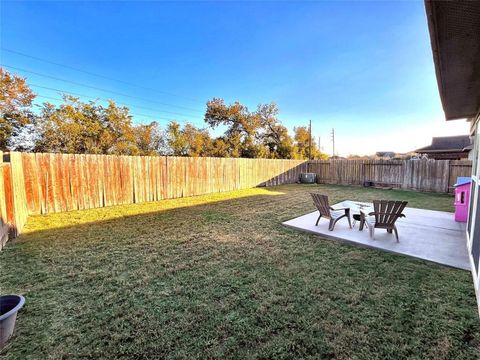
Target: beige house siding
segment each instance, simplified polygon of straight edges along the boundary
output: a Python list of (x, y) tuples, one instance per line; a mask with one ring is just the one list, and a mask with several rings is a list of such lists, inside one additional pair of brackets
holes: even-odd
[(477, 301), (477, 305), (480, 313), (480, 227), (480, 168), (479, 164), (480, 158), (480, 138), (479, 134), (480, 124), (480, 113), (472, 121), (472, 135), (474, 135), (474, 147), (470, 152), (469, 157), (472, 161), (472, 186), (469, 215), (467, 226), (467, 247), (469, 254), (470, 262)]

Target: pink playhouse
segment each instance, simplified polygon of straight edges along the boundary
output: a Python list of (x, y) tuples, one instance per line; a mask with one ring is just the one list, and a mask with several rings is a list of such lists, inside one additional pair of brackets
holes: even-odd
[(467, 222), (469, 205), (470, 197), (471, 177), (457, 177), (457, 183), (453, 186), (455, 186), (455, 203), (454, 201), (455, 209), (455, 221), (460, 222)]

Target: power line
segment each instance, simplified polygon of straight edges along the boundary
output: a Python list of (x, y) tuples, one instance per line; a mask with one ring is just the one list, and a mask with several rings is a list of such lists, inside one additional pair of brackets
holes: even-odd
[(76, 71), (108, 80), (114, 81), (125, 84), (130, 86), (134, 86), (146, 90), (153, 91), (158, 93), (176, 97), (182, 98), (186, 100), (193, 101), (199, 101), (194, 99), (180, 95), (161, 90), (154, 89), (133, 83), (122, 80), (99, 74), (86, 70), (60, 63), (49, 60), (10, 49), (3, 47), (1, 47), (2, 50), (7, 52), (28, 58), (58, 66)]
[[(189, 123), (188, 121), (179, 121), (175, 119), (170, 118), (156, 117), (158, 116), (144, 114), (138, 113), (134, 113), (129, 111), (129, 114), (135, 116), (148, 117), (152, 119), (153, 120), (157, 119), (160, 120), (172, 121), (175, 120), (176, 122), (184, 124)], [(41, 95), (37, 95), (37, 97), (48, 99), (50, 100), (63, 101), (63, 99), (49, 96)]]
[[(129, 112), (130, 115), (139, 116), (143, 116), (152, 118), (153, 119), (166, 120), (168, 121), (173, 119), (155, 117), (155, 116), (143, 114)], [(49, 96), (41, 95), (37, 95), (37, 97), (43, 98), (51, 100), (61, 101), (64, 99)]]
[[(34, 84), (30, 83), (29, 85), (33, 87), (44, 89), (46, 90), (57, 91), (65, 94), (79, 96), (88, 98), (101, 100), (105, 101), (109, 101), (109, 99), (82, 94), (77, 92), (67, 91), (56, 88), (48, 87), (36, 84)], [(193, 116), (193, 115), (174, 112), (163, 110), (154, 109), (152, 108), (135, 105), (130, 104), (122, 102), (123, 105), (126, 106), (133, 108), (137, 108), (156, 112), (160, 112), (169, 114), (189, 117)]]
[(2, 66), (12, 69), (52, 79), (76, 85), (85, 87), (100, 91), (107, 92), (120, 96), (129, 97), (127, 98), (137, 99), (154, 103), (157, 103), (161, 105), (183, 109), (195, 112), (202, 112), (200, 110), (182, 106), (165, 103), (153, 100), (135, 96), (130, 95), (114, 91), (107, 89), (100, 88), (95, 86), (88, 85), (74, 81), (53, 76), (36, 72), (21, 68), (9, 65), (4, 64), (0, 64)]

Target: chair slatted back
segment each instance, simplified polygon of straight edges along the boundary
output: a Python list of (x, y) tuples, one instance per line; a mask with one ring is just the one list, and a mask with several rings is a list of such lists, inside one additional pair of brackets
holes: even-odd
[(314, 204), (317, 208), (320, 213), (320, 215), (327, 218), (331, 218), (330, 207), (329, 203), (328, 196), (316, 193), (311, 193), (311, 194)]
[(373, 200), (375, 216), (375, 227), (392, 227), (397, 219), (401, 216), (402, 212), (408, 203), (409, 202), (404, 201), (382, 200)]

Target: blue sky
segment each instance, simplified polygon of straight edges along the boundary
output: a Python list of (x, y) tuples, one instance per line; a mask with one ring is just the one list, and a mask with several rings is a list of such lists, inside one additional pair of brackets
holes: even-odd
[[(8, 69), (27, 77), (31, 84), (102, 98), (112, 98), (119, 103), (129, 105), (137, 123), (155, 119), (164, 125), (170, 118), (202, 125), (206, 100), (219, 96), (227, 102), (238, 100), (253, 109), (260, 103), (276, 102), (280, 109), (280, 119), (289, 129), (312, 122), (314, 136), (320, 136), (325, 151), (331, 152), (330, 129), (334, 126), (337, 136), (337, 151), (344, 155), (352, 153), (364, 154), (382, 150), (407, 151), (427, 144), (433, 135), (454, 135), (468, 132), (465, 121), (445, 122), (437, 90), (423, 1), (413, 2), (222, 2), (88, 2), (2, 1), (1, 9), (1, 63), (24, 70)], [(16, 51), (104, 76), (100, 77), (18, 55), (4, 49)], [(115, 94), (29, 73), (23, 70), (31, 71), (119, 93)], [(33, 87), (40, 96), (58, 97), (58, 91)]]

